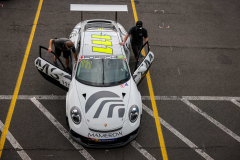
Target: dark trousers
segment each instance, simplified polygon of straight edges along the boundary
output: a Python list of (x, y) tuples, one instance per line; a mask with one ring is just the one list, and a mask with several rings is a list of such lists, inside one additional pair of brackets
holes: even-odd
[(138, 57), (138, 55), (142, 46), (143, 45), (139, 45), (131, 44), (132, 49), (135, 56), (136, 57)]

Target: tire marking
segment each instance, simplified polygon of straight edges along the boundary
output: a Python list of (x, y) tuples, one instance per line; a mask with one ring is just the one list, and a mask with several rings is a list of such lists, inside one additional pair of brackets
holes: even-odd
[[(16, 140), (10, 132), (8, 131), (7, 135), (6, 137), (14, 148), (22, 159), (25, 160), (31, 160), (31, 159), (26, 153), (21, 146)], [(0, 130), (3, 131), (4, 125), (0, 119)]]

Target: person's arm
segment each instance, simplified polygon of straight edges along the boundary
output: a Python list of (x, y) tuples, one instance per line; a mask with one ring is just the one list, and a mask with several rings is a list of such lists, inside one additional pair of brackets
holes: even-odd
[(52, 44), (53, 44), (52, 40), (54, 39), (50, 39), (49, 44), (48, 52), (51, 53), (52, 49)]
[(74, 45), (72, 48), (72, 51), (76, 62), (77, 64), (77, 55), (76, 50)]
[(129, 36), (128, 32), (124, 38), (123, 42), (118, 43), (123, 46), (124, 45), (126, 41)]
[[(145, 42), (145, 44), (148, 40), (148, 36), (147, 38), (144, 38)], [(150, 47), (148, 43), (148, 45), (150, 51)]]
[(77, 64), (77, 53), (75, 51), (74, 54), (73, 52), (74, 56), (76, 62)]

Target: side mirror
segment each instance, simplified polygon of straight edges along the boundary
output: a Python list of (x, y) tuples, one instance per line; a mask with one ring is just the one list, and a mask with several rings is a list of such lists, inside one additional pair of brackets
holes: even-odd
[(60, 75), (64, 73), (60, 70), (58, 69), (57, 69), (56, 69), (52, 71), (53, 74)]
[(137, 71), (139, 73), (144, 72), (148, 69), (144, 66), (141, 66)]

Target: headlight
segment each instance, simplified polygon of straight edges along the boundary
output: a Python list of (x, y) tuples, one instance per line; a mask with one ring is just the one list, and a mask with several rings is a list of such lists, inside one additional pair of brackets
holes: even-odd
[(129, 120), (133, 123), (136, 121), (139, 115), (139, 110), (137, 106), (135, 105), (131, 106), (131, 107), (129, 111)]
[(76, 124), (80, 124), (81, 120), (81, 114), (79, 108), (78, 108), (74, 106), (74, 107), (71, 108), (70, 114), (72, 121)]

